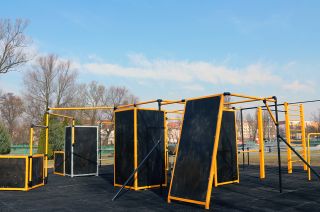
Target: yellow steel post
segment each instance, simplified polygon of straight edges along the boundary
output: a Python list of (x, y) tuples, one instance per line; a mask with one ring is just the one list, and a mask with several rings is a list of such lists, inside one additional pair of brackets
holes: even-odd
[(224, 104), (224, 95), (221, 95), (220, 99), (220, 103), (217, 121), (215, 136), (214, 141), (214, 146), (212, 156), (211, 164), (210, 173), (208, 181), (208, 185), (205, 204), (205, 209), (209, 209), (210, 205), (211, 197), (212, 193), (213, 177), (216, 176), (215, 169), (216, 160), (218, 147), (219, 143), (220, 135), (220, 131), (221, 127), (223, 110)]
[(259, 142), (259, 146), (260, 164), (260, 179), (265, 179), (265, 171), (264, 150), (264, 146), (263, 129), (263, 123), (262, 108), (260, 107), (257, 108), (258, 122), (258, 128)]
[[(138, 139), (137, 132), (138, 134), (137, 129), (137, 108), (134, 108), (134, 171), (138, 166), (138, 162), (137, 153), (138, 155), (137, 149), (138, 147), (137, 142), (138, 144), (137, 139)], [(134, 189), (137, 190), (138, 188), (138, 174), (139, 173), (135, 172), (134, 177)]]
[(164, 133), (165, 139), (164, 138), (165, 147), (164, 145), (165, 150), (164, 148), (165, 154), (165, 166), (166, 174), (169, 169), (167, 168), (169, 167), (168, 164), (168, 132), (167, 119), (166, 121), (167, 116), (165, 112), (164, 113), (164, 126), (165, 128)]
[(45, 141), (46, 139), (45, 146), (45, 179), (47, 179), (48, 173), (48, 153), (49, 137), (49, 113), (46, 113), (45, 118), (46, 116), (46, 122), (45, 127), (46, 125), (45, 132)]
[(34, 132), (33, 130), (33, 126), (31, 126), (30, 130), (30, 134), (29, 149), (29, 156), (31, 156), (29, 161), (30, 161), (29, 177), (29, 181), (32, 181), (32, 163), (33, 147), (33, 136)]
[[(291, 137), (290, 126), (289, 111), (289, 107), (287, 102), (284, 103), (285, 115), (285, 120), (286, 136), (287, 143), (291, 145)], [(288, 146), (287, 149), (287, 153), (288, 169), (288, 173), (291, 174), (292, 172), (292, 152), (290, 148)]]
[(72, 130), (71, 128), (72, 132), (71, 135), (72, 133), (71, 137), (72, 141), (72, 146), (75, 142), (75, 138), (74, 134), (75, 130), (74, 129), (75, 125), (75, 121), (73, 118), (72, 123)]
[[(304, 109), (303, 104), (301, 104), (299, 105), (300, 109), (300, 117), (301, 133), (301, 138), (303, 150), (303, 156), (304, 160), (308, 161), (307, 160), (307, 156), (306, 143), (305, 124), (304, 117)], [(307, 169), (307, 165), (305, 164), (304, 163), (303, 167), (306, 172)]]
[[(312, 133), (309, 133), (308, 136), (307, 142), (308, 156), (308, 161), (307, 161), (309, 165), (311, 165), (310, 152), (310, 135), (312, 135)], [(308, 168), (308, 179), (310, 182), (311, 178), (311, 171), (309, 167)]]
[(30, 134), (29, 149), (29, 155), (32, 156), (33, 154), (33, 136), (34, 132), (33, 129), (33, 125), (30, 129)]

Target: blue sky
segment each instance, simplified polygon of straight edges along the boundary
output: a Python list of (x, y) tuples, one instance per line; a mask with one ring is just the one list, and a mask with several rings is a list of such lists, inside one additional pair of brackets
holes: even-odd
[[(154, 1), (150, 0), (140, 1), (127, 0), (107, 1), (15, 1), (2, 1), (0, 18), (24, 18), (31, 21), (26, 32), (33, 40), (33, 46), (39, 54), (54, 53), (64, 58), (72, 60), (80, 75), (80, 82), (95, 80), (106, 85), (125, 85), (143, 100), (159, 98), (170, 99), (190, 97), (228, 91), (263, 96), (278, 95), (280, 102), (320, 98), (318, 83), (320, 76), (320, 12), (320, 1), (204, 1)], [(0, 76), (0, 88), (10, 91), (21, 91), (22, 72), (26, 71), (21, 67), (21, 71)]]

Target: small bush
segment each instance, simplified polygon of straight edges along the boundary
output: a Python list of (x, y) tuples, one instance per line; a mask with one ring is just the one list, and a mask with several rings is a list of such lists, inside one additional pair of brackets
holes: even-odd
[(11, 142), (11, 138), (9, 133), (7, 129), (1, 124), (0, 125), (0, 154), (9, 154), (10, 152)]

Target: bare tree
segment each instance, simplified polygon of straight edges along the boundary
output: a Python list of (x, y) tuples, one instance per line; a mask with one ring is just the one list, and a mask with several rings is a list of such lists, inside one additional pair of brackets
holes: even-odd
[[(110, 87), (106, 89), (106, 94), (104, 98), (104, 104), (107, 105), (116, 107), (120, 105), (130, 104), (138, 102), (139, 98), (130, 92), (126, 87), (122, 86), (110, 86)], [(114, 112), (111, 110), (107, 111), (106, 112), (106, 119), (113, 121), (114, 121)], [(112, 125), (108, 125), (107, 128), (107, 133), (106, 137), (108, 140), (110, 135), (113, 130), (114, 130), (114, 126)]]
[(319, 108), (316, 112), (312, 113), (312, 118), (315, 123), (315, 128), (316, 132), (320, 132), (320, 110)]
[[(104, 85), (101, 85), (96, 82), (97, 81), (92, 81), (87, 87), (86, 98), (87, 102), (87, 106), (90, 106), (95, 107), (103, 104), (103, 98), (105, 94), (106, 89)], [(86, 113), (90, 120), (90, 122), (92, 125), (96, 124), (98, 117), (98, 115), (101, 116), (101, 113), (97, 113), (99, 112), (96, 110), (88, 110), (90, 111), (86, 111)]]
[(276, 127), (268, 111), (266, 110), (264, 110), (262, 116), (263, 114), (263, 132), (264, 136), (263, 137), (269, 141), (270, 141), (276, 137)]
[(27, 54), (26, 49), (30, 42), (25, 35), (24, 32), (28, 24), (26, 20), (18, 19), (13, 23), (10, 19), (0, 19), (0, 75), (16, 69), (20, 65), (26, 63), (29, 59)]
[(248, 125), (248, 127), (250, 139), (251, 140), (255, 141), (257, 134), (257, 126), (258, 122), (257, 124), (257, 118), (256, 114), (254, 115), (253, 115), (249, 113), (246, 116), (246, 121)]
[[(120, 105), (130, 104), (138, 102), (139, 98), (132, 94), (126, 87), (122, 86), (109, 86), (111, 87), (107, 88), (106, 93), (104, 100), (104, 104), (112, 106), (117, 107)], [(107, 119), (112, 120), (113, 120), (113, 112), (111, 111), (109, 111), (107, 115)]]
[[(173, 122), (168, 123), (168, 133), (169, 143), (177, 143), (179, 141), (180, 137), (180, 133), (182, 122), (182, 120), (176, 120)], [(181, 118), (181, 116), (176, 116), (176, 118)]]
[(27, 113), (34, 118), (41, 120), (43, 114), (49, 106), (58, 106), (70, 104), (73, 98), (73, 94), (75, 87), (76, 76), (77, 76), (75, 72), (70, 70), (70, 61), (64, 61), (60, 59), (55, 55), (51, 54), (46, 56), (41, 56), (37, 59), (35, 64), (31, 70), (25, 73), (24, 78), (25, 95), (25, 99), (27, 104)]
[(77, 72), (73, 71), (70, 70), (71, 62), (69, 61), (65, 61), (67, 62), (60, 62), (57, 68), (58, 70), (58, 74), (56, 84), (56, 105), (57, 107), (66, 105), (71, 104), (74, 99), (74, 94), (76, 86), (75, 85), (76, 80), (77, 76)]
[(23, 103), (20, 97), (16, 96), (12, 93), (6, 93), (8, 94), (4, 94), (0, 99), (0, 103), (1, 105), (0, 110), (2, 119), (4, 120), (6, 124), (9, 131), (11, 137), (13, 138), (14, 134), (15, 127), (17, 123), (16, 122), (17, 120), (24, 111)]

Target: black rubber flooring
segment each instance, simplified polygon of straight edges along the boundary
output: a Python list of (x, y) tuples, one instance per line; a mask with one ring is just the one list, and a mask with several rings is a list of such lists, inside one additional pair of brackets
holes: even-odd
[[(167, 189), (163, 189), (162, 195), (160, 189), (155, 190), (133, 191), (125, 191), (115, 202), (110, 201), (118, 189), (113, 187), (113, 166), (107, 166), (101, 168), (99, 177), (83, 177), (71, 178), (49, 174), (49, 182), (46, 186), (26, 192), (10, 191), (0, 191), (0, 211), (90, 211), (88, 212), (98, 211), (204, 211), (203, 207), (174, 201), (170, 204), (166, 203)], [(315, 177), (311, 182), (307, 181), (307, 174), (301, 170), (297, 170), (291, 175), (286, 174), (283, 169), (283, 191), (281, 194), (278, 189), (278, 174), (276, 167), (268, 167), (266, 173), (266, 180), (262, 181), (259, 180), (259, 169), (256, 165), (251, 167), (240, 168), (240, 184), (234, 184), (213, 188), (210, 210), (217, 211), (320, 211), (320, 181), (317, 181)]]

